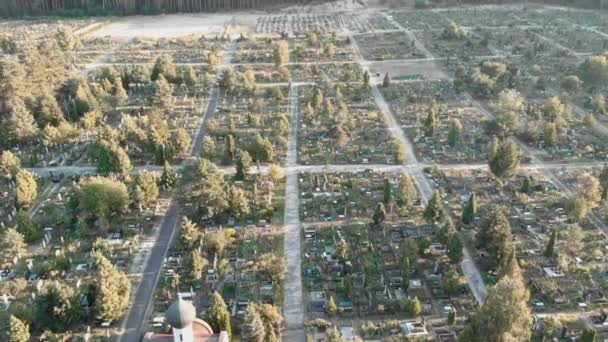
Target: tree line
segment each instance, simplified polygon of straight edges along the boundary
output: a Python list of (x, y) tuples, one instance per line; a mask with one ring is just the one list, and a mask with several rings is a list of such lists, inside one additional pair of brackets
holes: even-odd
[(76, 16), (115, 15), (150, 14), (190, 12), (204, 12), (220, 10), (256, 8), (279, 5), (298, 1), (288, 0), (5, 0), (0, 3), (0, 16), (7, 17), (39, 16), (46, 15)]

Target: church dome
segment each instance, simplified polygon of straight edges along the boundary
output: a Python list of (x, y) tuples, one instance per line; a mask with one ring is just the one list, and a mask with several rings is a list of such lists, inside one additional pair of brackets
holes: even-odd
[(178, 300), (173, 303), (169, 308), (166, 313), (166, 322), (174, 328), (178, 329), (182, 329), (191, 325), (196, 318), (196, 311), (193, 305), (189, 302), (185, 301), (178, 297)]

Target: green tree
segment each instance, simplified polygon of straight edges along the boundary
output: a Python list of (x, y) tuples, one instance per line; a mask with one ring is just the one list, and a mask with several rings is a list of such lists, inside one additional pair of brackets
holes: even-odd
[(461, 277), (459, 273), (453, 268), (441, 278), (441, 288), (449, 295), (455, 295), (461, 286)]
[(506, 134), (511, 131), (516, 131), (519, 127), (520, 117), (525, 107), (524, 98), (517, 90), (511, 89), (506, 89), (498, 94), (498, 97), (496, 105), (497, 117), (497, 124), (500, 131)]
[(596, 330), (592, 328), (585, 328), (587, 329), (583, 330), (580, 341), (583, 342), (595, 342), (596, 340)]
[(260, 304), (255, 306), (261, 317), (264, 325), (265, 334), (264, 341), (269, 342), (280, 342), (280, 332), (282, 327), (282, 323), (284, 319), (279, 313), (276, 307), (270, 304)]
[(384, 183), (384, 187), (383, 191), (384, 195), (383, 200), (384, 204), (390, 208), (392, 204), (393, 200), (392, 189), (389, 178), (385, 178)]
[(451, 326), (455, 325), (457, 318), (456, 312), (455, 310), (451, 310), (448, 314), (447, 320), (447, 324)]
[(512, 140), (505, 140), (500, 142), (497, 151), (494, 156), (490, 159), (489, 164), (490, 169), (495, 176), (499, 179), (504, 180), (511, 178), (519, 167), (521, 155), (518, 148)]
[(189, 164), (183, 168), (183, 175), (181, 184), (182, 192), (182, 201), (185, 207), (190, 209), (195, 217), (199, 217), (203, 219), (211, 218), (224, 212), (228, 207), (228, 202), (226, 198), (224, 175), (215, 164), (206, 159), (202, 159), (193, 164)]
[(247, 151), (241, 151), (238, 159), (236, 165), (236, 179), (242, 180), (244, 179), (249, 175), (252, 163), (252, 159), (250, 155)]
[(236, 151), (236, 146), (233, 134), (229, 134), (226, 139), (226, 146), (225, 150), (226, 160), (231, 163), (234, 159)]
[(152, 172), (143, 171), (138, 174), (135, 178), (135, 185), (140, 188), (143, 194), (142, 200), (140, 203), (143, 207), (147, 207), (155, 202), (159, 195), (159, 189), (158, 189), (156, 176)]
[(458, 140), (463, 129), (462, 123), (457, 119), (453, 119), (450, 129), (448, 133), (448, 141), (451, 146), (455, 146), (458, 141)]
[(264, 137), (264, 138), (257, 134), (252, 140), (249, 144), (247, 149), (249, 153), (254, 161), (266, 162), (270, 162), (273, 158), (274, 153), (274, 149), (269, 139)]
[(343, 340), (336, 326), (330, 326), (326, 331), (326, 341), (329, 342), (343, 342)]
[(452, 264), (456, 264), (463, 260), (464, 254), (464, 246), (463, 242), (461, 238), (458, 234), (453, 234), (449, 239), (447, 243), (447, 254)]
[(122, 81), (120, 78), (115, 78), (114, 82), (113, 83), (113, 93), (115, 100), (116, 104), (120, 105), (124, 105), (128, 100), (129, 98), (127, 93), (123, 86)]
[(32, 221), (30, 217), (26, 211), (19, 211), (17, 215), (17, 231), (22, 234), (26, 242), (30, 243), (36, 241), (40, 238), (40, 230), (38, 226)]
[(202, 256), (195, 250), (192, 250), (189, 255), (187, 261), (188, 273), (188, 277), (192, 283), (193, 282), (201, 280), (203, 273), (204, 268), (206, 267), (208, 263), (206, 259)]
[(424, 219), (429, 223), (433, 223), (441, 221), (443, 217), (443, 213), (440, 201), (441, 201), (439, 192), (435, 190), (425, 209), (423, 215)]
[(448, 242), (455, 233), (456, 235), (456, 228), (454, 224), (451, 219), (447, 219), (445, 223), (438, 232), (437, 237), (438, 241), (445, 245), (447, 245)]
[(96, 318), (102, 321), (106, 321), (113, 322), (119, 320), (129, 306), (129, 300), (131, 292), (131, 283), (124, 272), (119, 270), (107, 259), (99, 253), (95, 255), (94, 261), (96, 272), (94, 277), (95, 299), (95, 314)]
[(176, 176), (174, 171), (173, 168), (169, 162), (165, 160), (161, 177), (161, 184), (163, 185), (164, 189), (172, 189), (176, 182)]
[(262, 274), (267, 276), (271, 280), (272, 284), (277, 285), (281, 284), (285, 279), (285, 277), (287, 270), (286, 262), (284, 257), (273, 253), (265, 253), (260, 257), (259, 262), (259, 270)]
[(608, 83), (608, 55), (589, 56), (579, 67), (578, 74), (585, 84), (589, 86), (600, 87), (605, 87)]
[(368, 71), (366, 70), (363, 74), (363, 84), (364, 88), (368, 88), (370, 83), (370, 76)]
[(477, 213), (477, 204), (476, 193), (472, 192), (466, 205), (464, 209), (463, 208), (462, 219), (463, 223), (468, 224), (472, 223), (474, 220)]
[(347, 242), (343, 239), (341, 239), (337, 242), (336, 247), (336, 254), (341, 261), (343, 262), (347, 260), (349, 251), (349, 247)]
[(247, 198), (243, 189), (242, 188), (231, 185), (228, 190), (227, 193), (229, 207), (229, 211), (236, 219), (241, 219), (249, 213), (249, 207)]
[(155, 82), (161, 78), (161, 76), (167, 80), (176, 80), (176, 72), (172, 57), (167, 54), (163, 54), (157, 58), (151, 72), (151, 81)]
[(551, 233), (550, 238), (547, 244), (545, 251), (545, 256), (550, 258), (554, 256), (554, 249), (557, 236), (557, 230), (555, 229), (553, 229)]
[(36, 120), (41, 126), (50, 125), (57, 126), (61, 122), (65, 120), (61, 108), (52, 93), (49, 89), (45, 89), (41, 95), (37, 99), (35, 111), (35, 116)]
[(46, 286), (37, 296), (34, 303), (35, 316), (37, 326), (42, 330), (48, 329), (55, 332), (64, 331), (72, 325), (78, 324), (83, 316), (83, 311), (79, 302), (80, 298), (79, 294), (74, 287), (58, 282), (48, 282)]
[(408, 174), (403, 174), (400, 180), (400, 197), (399, 199), (401, 204), (405, 206), (410, 205), (416, 199), (417, 195), (417, 191), (415, 186), (411, 178)]
[(438, 125), (438, 120), (437, 116), (439, 111), (439, 107), (436, 102), (433, 102), (429, 107), (428, 111), (427, 112), (427, 116), (424, 123), (425, 128), (428, 135), (431, 136), (433, 135)]
[(386, 88), (387, 87), (389, 87), (391, 83), (391, 79), (388, 72), (386, 72), (383, 81), (382, 86)]
[(208, 136), (203, 137), (202, 146), (202, 157), (208, 159), (213, 159), (216, 153), (216, 145), (212, 137)]
[(230, 338), (232, 334), (230, 316), (225, 303), (222, 297), (218, 292), (214, 292), (211, 296), (210, 302), (210, 306), (206, 314), (205, 321), (212, 327), (213, 331), (226, 331)]
[(509, 259), (513, 254), (515, 249), (512, 236), (510, 224), (508, 218), (508, 211), (505, 207), (499, 206), (495, 206), (490, 213), (486, 221), (482, 226), (477, 236), (477, 242), (479, 246), (484, 248), (489, 254), (489, 259), (498, 269), (502, 268), (508, 263)]
[(247, 92), (252, 93), (254, 92), (256, 88), (256, 84), (255, 73), (250, 69), (249, 69), (244, 73), (243, 78), (243, 87)]
[(386, 211), (383, 203), (379, 201), (372, 217), (374, 224), (379, 225), (383, 223), (386, 217)]
[(93, 220), (100, 219), (107, 225), (113, 217), (126, 212), (129, 202), (128, 190), (124, 183), (105, 177), (93, 177), (86, 179), (82, 179), (72, 195), (77, 202), (77, 208), (84, 218)]
[(97, 172), (104, 175), (114, 173), (125, 176), (131, 171), (132, 167), (128, 154), (124, 150), (124, 149), (115, 143), (102, 140), (92, 145), (89, 150), (89, 154), (93, 159), (97, 161)]
[(185, 155), (189, 154), (192, 144), (192, 140), (190, 134), (183, 128), (178, 128), (173, 135), (172, 144), (176, 154), (179, 155)]
[(9, 320), (8, 326), (8, 330), (6, 335), (7, 339), (7, 342), (28, 342), (30, 338), (29, 326), (23, 321), (11, 314)]
[(15, 200), (17, 208), (26, 208), (36, 199), (37, 195), (37, 185), (36, 181), (31, 173), (26, 170), (22, 169), (18, 171), (15, 177)]
[(180, 231), (180, 241), (183, 247), (187, 250), (191, 250), (199, 238), (199, 230), (195, 223), (194, 223), (189, 219), (183, 216)]
[(260, 314), (255, 304), (249, 304), (245, 312), (243, 319), (243, 324), (241, 328), (241, 337), (244, 341), (259, 342), (263, 342), (265, 335), (265, 328)]
[(161, 75), (156, 81), (154, 81), (152, 89), (153, 91), (149, 99), (152, 106), (165, 110), (171, 108), (174, 102), (173, 93), (174, 89), (173, 85), (169, 83), (165, 77)]

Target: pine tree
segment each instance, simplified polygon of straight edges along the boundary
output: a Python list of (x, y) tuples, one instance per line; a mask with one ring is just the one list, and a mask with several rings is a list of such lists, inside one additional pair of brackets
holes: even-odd
[(461, 238), (458, 234), (453, 234), (449, 239), (447, 243), (447, 254), (452, 264), (456, 264), (460, 262), (464, 256), (464, 251), (463, 253), (464, 246), (463, 242)]
[(554, 253), (554, 249), (557, 236), (557, 230), (555, 229), (553, 229), (551, 233), (551, 235), (546, 247), (545, 254), (546, 258), (547, 256), (548, 258), (553, 257)]
[(455, 310), (451, 310), (448, 315), (447, 320), (447, 324), (451, 326), (455, 325), (457, 317), (456, 312)]
[(437, 236), (438, 241), (445, 245), (447, 245), (448, 241), (451, 239), (452, 235), (456, 234), (456, 228), (454, 224), (451, 219), (447, 219), (445, 223), (441, 228), (438, 233)]
[(245, 179), (249, 174), (252, 163), (252, 159), (250, 155), (247, 151), (242, 151), (240, 154), (236, 164), (236, 179), (241, 180)]
[(390, 86), (391, 82), (391, 79), (388, 72), (386, 72), (386, 73), (383, 80), (383, 84), (382, 84), (385, 88)]
[(363, 75), (363, 85), (365, 88), (369, 87), (370, 77), (369, 72), (366, 70)]
[(29, 326), (23, 321), (11, 314), (9, 320), (7, 336), (7, 342), (28, 342), (30, 337)]
[(385, 178), (384, 183), (384, 196), (383, 200), (385, 205), (386, 206), (390, 207), (392, 203), (393, 198), (392, 195), (392, 190), (390, 182), (391, 181), (387, 178)]
[(451, 146), (455, 146), (458, 141), (461, 131), (462, 133), (463, 127), (461, 123), (458, 119), (453, 119), (452, 124), (448, 133), (448, 141)]
[(20, 159), (16, 156), (9, 150), (4, 150), (0, 156), (0, 175), (10, 179), (15, 177), (21, 169), (21, 163)]
[(95, 295), (95, 304), (96, 318), (102, 321), (106, 321), (113, 322), (119, 320), (128, 307), (131, 290), (131, 283), (125, 274), (119, 270), (107, 259), (100, 253), (95, 256), (95, 266), (97, 270), (94, 281)]
[(509, 140), (506, 140), (500, 143), (496, 152), (489, 162), (490, 169), (497, 178), (503, 180), (511, 178), (514, 174), (519, 166), (520, 162), (520, 151), (513, 141)]
[(186, 217), (183, 217), (180, 232), (180, 241), (183, 247), (187, 250), (191, 250), (199, 238), (199, 231), (197, 226), (191, 220)]
[(212, 327), (213, 331), (226, 331), (230, 338), (232, 334), (230, 316), (225, 303), (222, 297), (218, 292), (214, 292), (211, 297), (210, 306), (207, 312), (205, 321)]
[(192, 250), (190, 253), (187, 264), (189, 269), (189, 275), (188, 273), (189, 278), (192, 282), (199, 281), (202, 277), (204, 268), (206, 267), (207, 262), (196, 250)]
[(326, 330), (326, 341), (329, 342), (342, 342), (343, 340), (338, 330), (335, 326), (332, 326)]
[(226, 160), (230, 163), (233, 161), (235, 156), (236, 150), (235, 140), (233, 135), (229, 134), (227, 137), (226, 142), (226, 147), (225, 152), (226, 156)]
[(405, 206), (409, 205), (415, 200), (417, 195), (417, 191), (415, 186), (412, 181), (411, 177), (407, 174), (403, 174), (400, 183), (400, 197), (399, 199), (401, 204)]
[(377, 225), (379, 225), (383, 223), (386, 217), (386, 211), (383, 203), (379, 202), (374, 212), (373, 217), (373, 222)]
[(437, 117), (439, 108), (435, 102), (433, 102), (430, 106), (428, 110), (424, 125), (425, 125), (426, 131), (429, 136), (433, 135), (438, 124), (438, 119)]
[(587, 329), (583, 330), (580, 341), (583, 342), (595, 342), (596, 340), (596, 330), (592, 328), (585, 328)]
[(176, 176), (174, 170), (173, 172), (173, 168), (169, 162), (165, 160), (163, 168), (163, 172), (161, 176), (161, 182), (165, 190), (166, 189), (172, 189), (176, 182)]
[(468, 224), (472, 223), (474, 221), (477, 211), (477, 204), (476, 193), (472, 192), (462, 214), (462, 219), (463, 223)]
[(428, 223), (434, 223), (440, 221), (443, 217), (443, 213), (440, 201), (440, 196), (438, 191), (435, 191), (432, 196), (427, 205), (424, 211), (423, 216)]
[(260, 314), (257, 309), (255, 304), (249, 304), (245, 312), (243, 320), (243, 324), (241, 330), (241, 338), (243, 341), (260, 342), (264, 342), (265, 332), (265, 328)]

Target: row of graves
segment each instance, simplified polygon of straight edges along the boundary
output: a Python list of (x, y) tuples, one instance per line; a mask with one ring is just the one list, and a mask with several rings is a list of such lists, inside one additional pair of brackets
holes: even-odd
[[(384, 117), (376, 105), (369, 88), (364, 88), (358, 83), (337, 84), (332, 87), (314, 86), (303, 86), (298, 88), (299, 123), (298, 128), (298, 162), (306, 165), (333, 164), (398, 164), (398, 148), (388, 133)], [(315, 92), (321, 95), (314, 96)]]
[[(279, 163), (284, 159), (287, 148), (287, 141), (289, 130), (289, 87), (277, 85), (264, 87), (258, 85), (254, 90), (248, 90), (238, 87), (231, 91), (222, 91), (219, 99), (217, 111), (209, 122), (207, 128), (209, 134), (203, 142), (202, 152), (204, 158), (210, 159), (218, 164), (231, 162), (227, 158), (227, 147), (229, 136), (233, 137), (237, 150), (248, 151), (254, 161), (262, 163)], [(264, 144), (272, 145), (272, 151), (270, 155), (262, 151)]]
[[(473, 224), (463, 226), (470, 244), (476, 248), (475, 261), (481, 269), (487, 284), (493, 284), (496, 280), (497, 274), (491, 265), (490, 256), (492, 252), (484, 249), (482, 244), (475, 242), (475, 236), (486, 222), (486, 218), (496, 205), (505, 206), (508, 211), (516, 258), (522, 270), (527, 286), (531, 293), (530, 304), (534, 312), (545, 313), (569, 311), (588, 311), (602, 306), (605, 302), (605, 270), (606, 237), (586, 222), (573, 223), (566, 214), (567, 196), (559, 190), (539, 172), (520, 172), (500, 189), (496, 188), (496, 182), (487, 171), (477, 170), (449, 170), (433, 176), (433, 181), (444, 190), (444, 202), (450, 209), (456, 220), (460, 218), (462, 211), (473, 191), (477, 195), (478, 213)], [(552, 255), (547, 255), (547, 245), (553, 231), (558, 232)]]
[(319, 14), (293, 15), (292, 14), (259, 16), (256, 25), (256, 33), (305, 32), (340, 31), (345, 29), (354, 32), (367, 32), (379, 30), (388, 30), (396, 28), (382, 14), (375, 12), (362, 13), (350, 12), (340, 12), (342, 13)]
[[(101, 41), (111, 40), (111, 49), (115, 49), (107, 62), (120, 64), (125, 63), (154, 63), (157, 57), (168, 54), (175, 63), (200, 63), (217, 64), (221, 61), (222, 55), (228, 41), (228, 37), (220, 36), (207, 37), (196, 35), (176, 38), (135, 38), (124, 44), (116, 41), (115, 38), (106, 37), (97, 39)], [(88, 49), (87, 52), (93, 51), (97, 50), (97, 57), (104, 56), (108, 51), (103, 48), (106, 48), (107, 43), (102, 45), (99, 49)], [(91, 48), (98, 48), (95, 45)]]
[[(303, 220), (303, 237), (302, 268), (306, 292), (305, 298), (311, 318), (340, 317), (363, 317), (371, 321), (354, 328), (359, 337), (386, 337), (390, 336), (425, 337), (432, 330), (441, 330), (440, 325), (431, 328), (419, 315), (446, 317), (454, 310), (461, 317), (476, 309), (476, 301), (470, 293), (458, 267), (451, 264), (446, 255), (446, 247), (436, 240), (437, 226), (425, 223), (422, 217), (423, 208), (418, 201), (400, 210), (397, 199), (386, 207), (386, 221), (377, 225), (372, 222), (373, 208), (384, 199), (386, 183), (395, 197), (399, 190), (400, 174), (385, 174), (368, 171), (359, 173), (345, 173), (320, 175), (300, 174), (301, 205), (300, 214)], [(452, 328), (444, 327), (447, 335), (453, 335)], [(401, 320), (391, 323), (396, 314)], [(420, 312), (415, 308), (418, 301)]]

